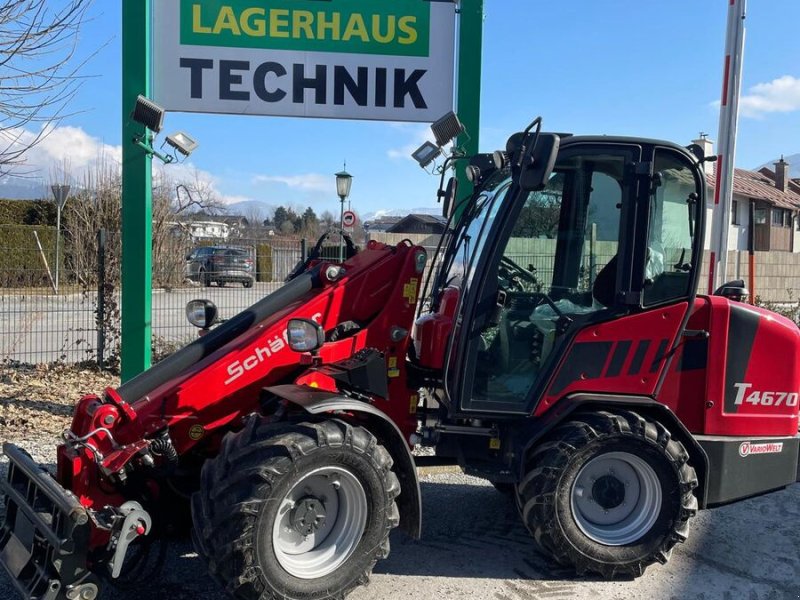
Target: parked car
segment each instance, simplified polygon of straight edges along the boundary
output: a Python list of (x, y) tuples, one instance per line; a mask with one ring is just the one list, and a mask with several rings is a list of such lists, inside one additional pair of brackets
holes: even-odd
[(255, 279), (253, 253), (251, 248), (220, 246), (197, 247), (186, 256), (186, 274), (189, 279), (199, 282), (207, 287), (214, 283), (221, 287), (230, 282), (240, 282), (246, 288), (252, 287)]

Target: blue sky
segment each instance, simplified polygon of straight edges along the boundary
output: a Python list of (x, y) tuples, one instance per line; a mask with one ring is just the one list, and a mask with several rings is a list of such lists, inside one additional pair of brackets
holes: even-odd
[[(544, 116), (545, 129), (578, 133), (620, 134), (664, 138), (686, 144), (701, 131), (716, 135), (719, 115), (714, 103), (720, 96), (727, 2), (723, 0), (577, 0), (557, 2), (541, 0), (485, 0), (481, 151), (491, 151), (503, 146), (508, 135), (526, 125), (536, 114)], [(407, 155), (426, 137), (425, 125), (169, 113), (165, 129), (190, 131), (201, 143), (190, 163), (213, 182), (215, 191), (227, 202), (250, 199), (276, 205), (312, 206), (318, 212), (338, 209), (333, 175), (344, 163), (355, 177), (350, 200), (362, 214), (391, 209), (434, 206), (437, 179), (421, 170)], [(777, 156), (800, 153), (800, 2), (794, 0), (750, 1), (748, 14), (743, 86), (745, 112), (741, 118), (737, 165), (751, 168)], [(106, 144), (116, 153), (120, 144), (120, 1), (95, 0), (91, 20), (81, 33), (80, 50), (84, 55), (100, 48), (85, 70), (89, 77), (75, 100), (73, 109), (80, 112), (64, 122), (60, 138), (31, 155), (31, 163), (46, 170), (47, 162), (74, 148), (75, 165)]]

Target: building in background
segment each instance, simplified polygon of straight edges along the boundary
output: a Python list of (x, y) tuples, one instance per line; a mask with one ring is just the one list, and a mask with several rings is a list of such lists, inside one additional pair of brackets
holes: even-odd
[[(774, 170), (765, 167), (755, 171), (737, 168), (734, 173), (733, 194), (733, 204), (731, 212), (731, 229), (728, 245), (729, 250), (748, 250), (748, 227), (754, 226), (754, 251), (779, 251), (800, 253), (800, 181), (789, 178), (789, 163), (782, 159), (775, 164)], [(710, 223), (715, 185), (715, 164), (708, 162), (705, 166), (710, 192), (708, 196), (705, 248), (709, 248)], [(703, 138), (693, 142), (704, 148), (706, 156), (713, 155), (713, 141)], [(750, 223), (750, 203), (755, 207), (755, 224)]]

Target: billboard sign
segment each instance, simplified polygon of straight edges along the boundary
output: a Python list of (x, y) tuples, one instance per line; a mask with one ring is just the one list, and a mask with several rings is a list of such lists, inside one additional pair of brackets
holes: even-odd
[(430, 122), (453, 108), (456, 3), (421, 0), (159, 0), (153, 3), (153, 99), (168, 110), (192, 112)]

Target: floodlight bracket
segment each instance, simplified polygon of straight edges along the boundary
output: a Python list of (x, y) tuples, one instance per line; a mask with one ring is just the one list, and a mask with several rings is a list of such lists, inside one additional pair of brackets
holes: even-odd
[(152, 138), (148, 135), (143, 136), (137, 136), (132, 139), (133, 143), (144, 150), (147, 155), (151, 157), (155, 157), (161, 160), (165, 164), (169, 164), (175, 162), (175, 157), (171, 155), (161, 153), (154, 149), (152, 145)]

